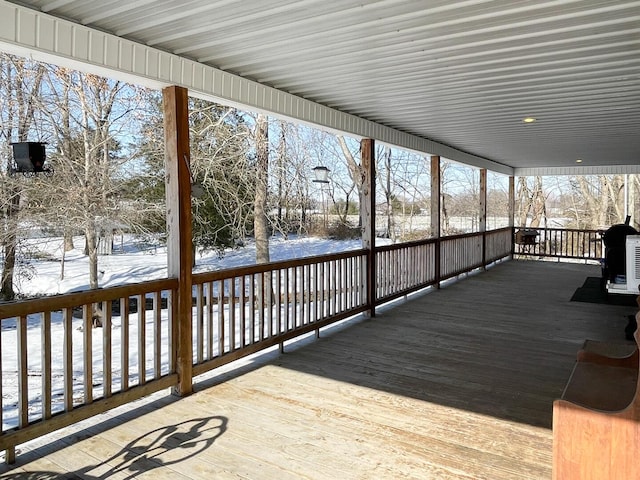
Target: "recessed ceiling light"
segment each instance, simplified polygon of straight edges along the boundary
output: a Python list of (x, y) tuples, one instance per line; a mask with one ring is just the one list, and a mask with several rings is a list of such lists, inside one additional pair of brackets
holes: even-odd
[(536, 120), (536, 118), (532, 117), (527, 117), (523, 119), (524, 124), (525, 123), (534, 123)]
[(581, 159), (576, 159), (576, 163), (581, 163), (584, 161)]

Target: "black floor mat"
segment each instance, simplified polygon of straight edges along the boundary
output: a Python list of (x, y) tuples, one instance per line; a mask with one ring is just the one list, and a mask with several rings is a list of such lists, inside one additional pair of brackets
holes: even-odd
[(576, 290), (571, 298), (571, 301), (591, 303), (609, 304), (627, 306), (636, 306), (636, 295), (610, 294), (601, 288), (601, 277), (587, 277), (583, 285)]

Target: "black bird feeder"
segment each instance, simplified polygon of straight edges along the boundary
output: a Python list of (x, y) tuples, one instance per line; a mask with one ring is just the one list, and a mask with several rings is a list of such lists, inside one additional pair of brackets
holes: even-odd
[(19, 142), (11, 144), (13, 150), (14, 166), (11, 173), (22, 173), (26, 176), (33, 176), (43, 172), (47, 176), (53, 175), (53, 168), (44, 165), (46, 157), (45, 147), (46, 143), (40, 142)]

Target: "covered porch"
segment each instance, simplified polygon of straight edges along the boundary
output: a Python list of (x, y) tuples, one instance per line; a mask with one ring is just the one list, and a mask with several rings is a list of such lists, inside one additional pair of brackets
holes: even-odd
[[(9, 52), (163, 89), (172, 99), (166, 103), (168, 193), (167, 198), (171, 249), (169, 279), (4, 305), (0, 319), (14, 322), (0, 337), (16, 339), (16, 367), (0, 366), (0, 375), (14, 375), (19, 395), (10, 409), (12, 424), (0, 433), (0, 448), (15, 465), (0, 467), (5, 478), (158, 478), (550, 478), (552, 401), (560, 395), (584, 338), (622, 340), (627, 318), (638, 308), (569, 302), (572, 292), (589, 276), (600, 276), (598, 266), (510, 261), (439, 290), (441, 283), (513, 255), (514, 179), (517, 175), (630, 174), (639, 172), (637, 2), (487, 2), (404, 2), (262, 2), (248, 15), (244, 2), (189, 2), (191, 9), (170, 2), (0, 1), (0, 47)], [(345, 133), (360, 139), (362, 176), (363, 249), (325, 257), (194, 275), (190, 272), (190, 191), (187, 94)], [(375, 141), (431, 155), (431, 240), (381, 248), (375, 247)], [(440, 236), (440, 157), (480, 168), (480, 231), (448, 238)], [(486, 229), (486, 171), (509, 175), (509, 227), (492, 232)], [(75, 313), (88, 328), (94, 304), (103, 306), (106, 327), (99, 335), (86, 328), (77, 336)], [(435, 291), (390, 308), (377, 306), (429, 286)], [(42, 347), (38, 356), (29, 353), (29, 321), (36, 321)], [(260, 360), (248, 359), (240, 371), (230, 372), (234, 360), (272, 347)], [(332, 327), (332, 323), (369, 311), (375, 318)], [(319, 341), (276, 347), (322, 329)], [(28, 363), (34, 355), (42, 373), (36, 382)], [(51, 370), (51, 357), (62, 356), (62, 370)], [(197, 382), (192, 396), (192, 374), (214, 376)], [(52, 321), (63, 336), (52, 343)], [(180, 399), (164, 393), (170, 386), (185, 397)], [(72, 352), (80, 350), (84, 356), (76, 363)]]
[(552, 401), (560, 396), (575, 361), (575, 354), (585, 338), (623, 341), (627, 317), (638, 309), (630, 306), (571, 302), (572, 293), (589, 276), (599, 276), (599, 268), (593, 265), (509, 260), (464, 280), (379, 310), (374, 319), (351, 321), (322, 330), (319, 341), (309, 339), (286, 345), (284, 355), (275, 350), (243, 362), (241, 366), (195, 383), (195, 394), (182, 399), (162, 394), (105, 413), (54, 434), (21, 447), (15, 466), (2, 466), (2, 478), (255, 478), (267, 479), (432, 478), (551, 479)]

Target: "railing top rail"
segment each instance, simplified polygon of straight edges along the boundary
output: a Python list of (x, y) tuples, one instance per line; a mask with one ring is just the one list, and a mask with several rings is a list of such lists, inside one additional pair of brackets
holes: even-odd
[(435, 238), (427, 238), (429, 239), (424, 239), (407, 242), (403, 242), (399, 243), (386, 245), (376, 246), (376, 250), (380, 252), (383, 251), (391, 251), (405, 248), (409, 248), (431, 244), (436, 243), (437, 239)]
[(110, 301), (125, 297), (165, 290), (175, 290), (178, 285), (177, 279), (168, 278), (151, 281), (79, 292), (14, 301), (0, 304), (0, 320), (47, 311), (54, 311), (77, 306), (105, 301)]
[(556, 231), (577, 232), (603, 234), (607, 229), (584, 229), (576, 228), (554, 227), (513, 227), (517, 230), (522, 229), (527, 229), (543, 231)]
[(486, 231), (485, 233), (490, 234), (505, 232), (509, 232), (513, 230), (513, 227), (507, 226), (508, 227), (503, 227)]
[(495, 231), (487, 231), (485, 232), (472, 232), (452, 235), (446, 236), (440, 238), (441, 241), (451, 241), (459, 239), (475, 237), (494, 232)]

